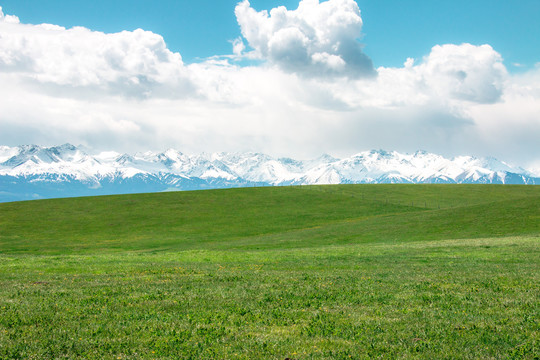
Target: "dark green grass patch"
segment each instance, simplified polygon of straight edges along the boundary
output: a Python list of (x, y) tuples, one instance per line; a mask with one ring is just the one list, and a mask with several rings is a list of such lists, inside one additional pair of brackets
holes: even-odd
[(454, 238), (540, 234), (540, 187), (530, 186), (462, 185), (340, 185), (295, 187), (238, 189), (48, 200), (0, 204), (0, 253), (56, 254), (142, 250), (228, 249), (238, 246), (249, 247), (315, 246), (335, 242), (428, 240)]

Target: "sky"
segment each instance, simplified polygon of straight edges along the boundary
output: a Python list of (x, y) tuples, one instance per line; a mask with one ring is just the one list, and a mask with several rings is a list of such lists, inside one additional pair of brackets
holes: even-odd
[(0, 0), (0, 144), (12, 146), (23, 144), (55, 145), (67, 142), (95, 149), (131, 152), (172, 148), (188, 153), (227, 151), (253, 151), (299, 158), (313, 158), (325, 153), (345, 157), (364, 150), (381, 149), (408, 152), (424, 150), (451, 157), (456, 155), (493, 156), (525, 167), (540, 168), (540, 27), (540, 2), (536, 0), (505, 1), (499, 0), (452, 1), (426, 0), (407, 2), (395, 0), (313, 0), (291, 1), (253, 0), (147, 1)]

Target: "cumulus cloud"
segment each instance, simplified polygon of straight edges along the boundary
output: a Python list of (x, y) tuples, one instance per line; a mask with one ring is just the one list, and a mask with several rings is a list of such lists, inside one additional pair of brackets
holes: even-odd
[(93, 31), (82, 27), (67, 29), (59, 26), (47, 24), (34, 25), (20, 24), (17, 17), (1, 15), (0, 20), (0, 72), (17, 74), (24, 78), (44, 84), (77, 87), (94, 87), (101, 91), (105, 90), (114, 93), (120, 93), (141, 97), (182, 94), (189, 90), (191, 86), (180, 54), (171, 52), (160, 35), (140, 29), (111, 34)]
[(508, 75), (500, 54), (489, 45), (476, 46), (469, 44), (456, 45), (452, 44), (433, 46), (430, 54), (425, 58), (424, 63), (419, 70), (423, 73), (426, 84), (437, 92), (440, 96), (449, 97), (483, 103), (496, 102), (501, 97), (505, 81)]
[(264, 59), (286, 71), (311, 76), (347, 76), (351, 77), (370, 76), (375, 74), (371, 60), (363, 52), (359, 40), (363, 23), (357, 3), (353, 0), (331, 0), (321, 3), (317, 0), (302, 0), (296, 10), (288, 10), (282, 6), (272, 9), (269, 14), (266, 10), (259, 12), (252, 8), (248, 0), (244, 0), (236, 6), (235, 13), (243, 36), (254, 50), (256, 55)]
[(237, 38), (231, 42), (233, 47), (233, 54), (237, 56), (241, 56), (245, 49), (245, 45), (242, 39), (240, 38), (241, 37)]
[(0, 5), (0, 22), (13, 23), (18, 23), (20, 22), (18, 17), (17, 16), (9, 15), (5, 15), (2, 10), (2, 8)]
[(426, 105), (432, 106), (436, 104), (454, 111), (465, 108), (471, 104), (495, 103), (501, 100), (505, 90), (508, 86), (510, 77), (502, 61), (502, 56), (488, 45), (479, 45), (464, 44), (458, 45), (446, 44), (434, 46), (429, 54), (416, 63), (414, 59), (409, 58), (402, 67), (396, 68), (378, 67), (378, 77), (371, 79), (360, 79), (350, 82), (339, 81), (339, 86), (334, 86), (332, 93), (339, 97), (351, 107), (401, 108), (399, 107)]

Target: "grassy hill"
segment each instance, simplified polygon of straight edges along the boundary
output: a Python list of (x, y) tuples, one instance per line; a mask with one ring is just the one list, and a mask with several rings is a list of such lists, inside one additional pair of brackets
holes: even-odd
[(161, 250), (308, 247), (340, 243), (352, 243), (449, 239), (535, 234), (540, 233), (540, 188), (535, 186), (445, 185), (339, 185), (335, 186), (315, 186), (218, 190), (48, 200), (0, 204), (0, 251), (4, 253), (54, 253), (58, 254), (142, 250)]
[(540, 302), (540, 187), (487, 185), (338, 185), (236, 189), (46, 200), (0, 204), (0, 358), (109, 358), (113, 359), (180, 358), (298, 359), (393, 358), (537, 358), (540, 353), (539, 316)]

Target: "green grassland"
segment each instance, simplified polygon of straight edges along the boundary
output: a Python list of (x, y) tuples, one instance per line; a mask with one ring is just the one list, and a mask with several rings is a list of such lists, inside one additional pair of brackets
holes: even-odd
[(472, 359), (539, 359), (540, 351), (540, 186), (456, 185), (339, 185), (236, 189), (47, 200), (0, 204), (0, 359), (34, 358), (137, 359), (353, 359), (371, 358)]

